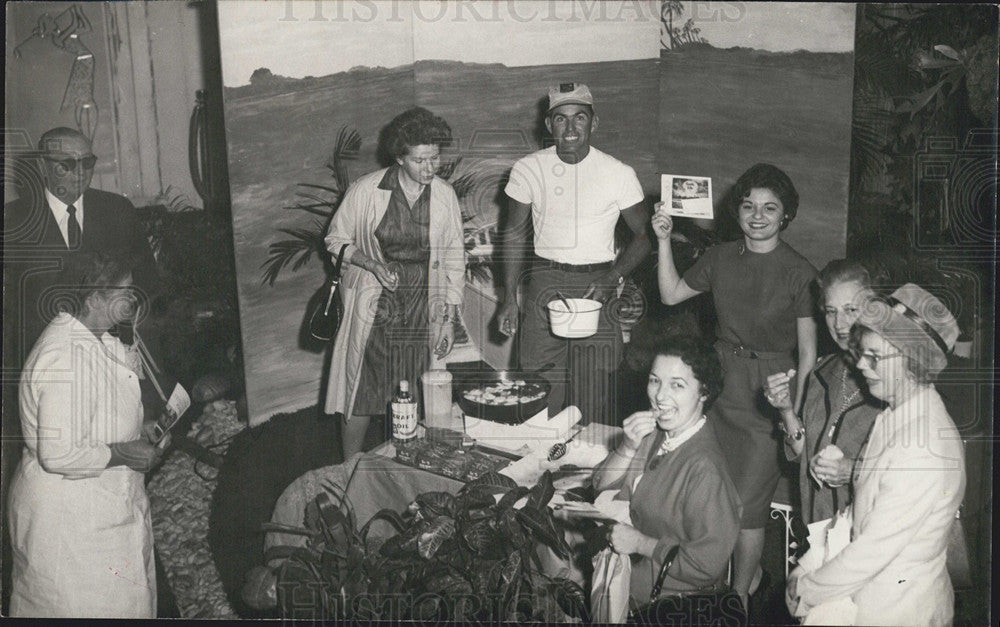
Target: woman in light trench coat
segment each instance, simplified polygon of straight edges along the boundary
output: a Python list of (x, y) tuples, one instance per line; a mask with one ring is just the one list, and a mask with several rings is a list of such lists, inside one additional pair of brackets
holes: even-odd
[(960, 331), (953, 316), (939, 300), (915, 284), (905, 284), (886, 301), (872, 300), (865, 304), (851, 332), (851, 347), (870, 394), (889, 405), (879, 414), (853, 471), (854, 501), (850, 543), (833, 558), (809, 573), (797, 568), (790, 575), (786, 598), (790, 612), (812, 624), (898, 625), (951, 625), (954, 612), (954, 594), (946, 563), (949, 538), (966, 484), (963, 443), (932, 382), (944, 367)]
[(344, 414), (343, 451), (345, 460), (360, 451), (372, 416), (382, 416), (400, 378), (414, 383), (427, 368), (450, 353), (454, 339), (453, 325), (463, 296), (465, 267), (463, 234), (459, 202), (451, 185), (435, 175), (440, 164), (440, 147), (450, 142), (451, 132), (445, 121), (419, 106), (395, 117), (386, 131), (387, 147), (396, 164), (361, 177), (349, 187), (332, 221), (324, 242), (334, 256), (346, 245), (340, 291), (345, 311), (334, 345), (324, 411)]

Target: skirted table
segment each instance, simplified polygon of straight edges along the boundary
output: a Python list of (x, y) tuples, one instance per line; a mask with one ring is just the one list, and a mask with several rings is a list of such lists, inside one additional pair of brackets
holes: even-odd
[[(436, 491), (458, 493), (464, 482), (424, 470), (404, 465), (394, 460), (396, 447), (389, 441), (366, 453), (359, 453), (343, 463), (316, 469), (304, 474), (289, 485), (276, 502), (271, 522), (300, 527), (303, 523), (305, 508), (322, 491), (332, 489), (336, 492), (344, 492), (359, 529), (376, 513), (386, 508), (401, 512), (421, 493)], [(617, 445), (622, 429), (594, 423), (576, 429), (572, 437), (574, 444), (562, 463), (574, 462), (574, 449), (610, 450)], [(527, 457), (499, 472), (509, 476), (522, 485), (532, 485), (544, 469), (545, 463), (531, 464)], [(265, 538), (265, 551), (272, 546), (302, 546), (306, 540), (303, 536), (270, 531)]]

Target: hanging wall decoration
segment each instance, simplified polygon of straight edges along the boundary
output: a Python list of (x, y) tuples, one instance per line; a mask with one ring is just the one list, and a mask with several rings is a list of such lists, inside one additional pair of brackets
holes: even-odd
[(17, 46), (14, 51), (15, 58), (21, 58), (21, 48), (34, 39), (48, 39), (58, 48), (75, 56), (61, 105), (59, 111), (65, 111), (69, 106), (73, 108), (77, 129), (92, 139), (97, 125), (99, 113), (98, 106), (94, 98), (94, 80), (95, 60), (94, 55), (80, 39), (80, 34), (92, 32), (92, 27), (82, 8), (75, 3), (53, 18), (47, 12), (41, 15), (31, 35)]

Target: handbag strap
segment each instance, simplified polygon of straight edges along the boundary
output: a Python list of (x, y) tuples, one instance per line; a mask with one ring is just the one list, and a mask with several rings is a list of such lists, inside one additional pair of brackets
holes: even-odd
[(329, 290), (323, 310), (323, 316), (329, 316), (332, 307), (334, 302), (334, 298), (341, 278), (341, 272), (345, 251), (349, 244), (343, 244), (339, 252), (337, 260), (332, 274), (324, 286), (329, 285)]
[(650, 602), (654, 602), (659, 596), (668, 570), (679, 552), (680, 546), (675, 544), (667, 553), (664, 559), (651, 593)]
[(339, 280), (341, 276), (342, 265), (346, 249), (349, 245), (345, 242), (340, 249), (334, 269), (333, 273), (333, 277), (335, 280)]

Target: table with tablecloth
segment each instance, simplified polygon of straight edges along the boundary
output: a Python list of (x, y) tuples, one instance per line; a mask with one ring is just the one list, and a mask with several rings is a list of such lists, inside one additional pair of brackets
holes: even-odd
[[(345, 492), (359, 530), (377, 511), (388, 508), (400, 513), (421, 493), (432, 491), (458, 492), (464, 482), (424, 470), (404, 465), (394, 460), (395, 448), (390, 441), (366, 453), (359, 453), (343, 463), (309, 471), (290, 484), (276, 502), (271, 522), (299, 527), (303, 525), (305, 507), (322, 491)], [(616, 446), (621, 433), (619, 428), (598, 424), (590, 424), (575, 429), (564, 462), (579, 462), (585, 448), (593, 458), (593, 451), (609, 450)], [(559, 462), (545, 462), (544, 451), (525, 454), (520, 463), (501, 471), (523, 485), (531, 485), (539, 473)], [(278, 545), (296, 546), (305, 544), (306, 538), (299, 535), (271, 532), (265, 539), (265, 549)]]

